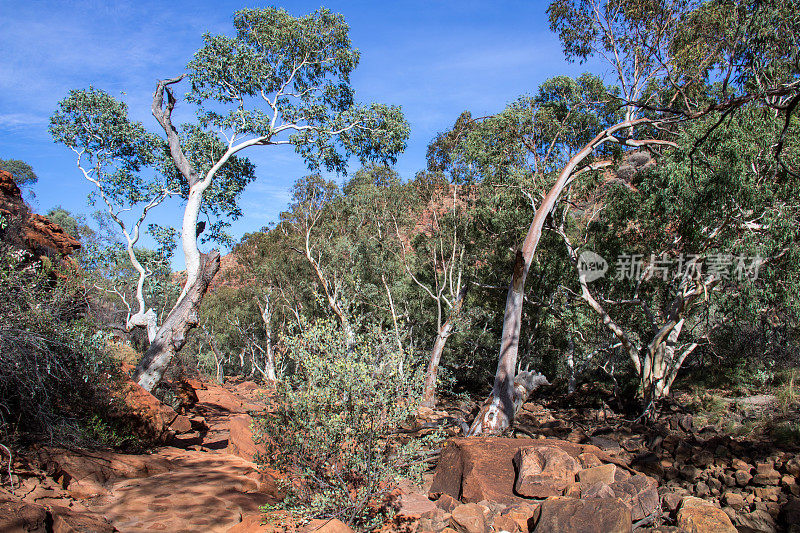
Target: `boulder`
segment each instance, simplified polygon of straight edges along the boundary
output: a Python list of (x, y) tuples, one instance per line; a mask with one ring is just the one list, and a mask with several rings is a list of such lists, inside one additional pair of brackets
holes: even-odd
[(756, 510), (749, 513), (738, 513), (734, 521), (737, 531), (749, 533), (776, 533), (778, 530), (774, 520), (768, 512), (763, 510)]
[(176, 411), (163, 403), (150, 393), (145, 390), (135, 382), (129, 380), (121, 389), (120, 396), (123, 406), (118, 416), (130, 420), (134, 426), (146, 437), (162, 442), (168, 442), (175, 433), (169, 427), (178, 416)]
[(420, 532), (431, 531), (440, 531), (448, 526), (450, 522), (451, 513), (438, 508), (423, 514), (419, 520), (418, 525), (418, 529)]
[(488, 532), (488, 527), (483, 507), (475, 503), (468, 503), (457, 506), (451, 513), (450, 525), (457, 533), (484, 533)]
[(607, 484), (603, 482), (597, 482), (581, 490), (580, 498), (586, 499), (607, 498), (612, 498), (616, 497), (613, 489)]
[(557, 533), (570, 532), (593, 533), (630, 533), (632, 529), (630, 511), (624, 503), (615, 498), (581, 500), (562, 497), (553, 497), (542, 502), (538, 512), (534, 533)]
[(722, 497), (722, 502), (736, 510), (738, 510), (744, 507), (745, 503), (744, 497), (741, 494), (733, 492), (725, 492)]
[(510, 507), (503, 511), (502, 515), (508, 517), (516, 523), (519, 530), (523, 533), (528, 533), (532, 528), (531, 521), (538, 509), (538, 504), (526, 503), (521, 503)]
[(520, 495), (533, 498), (543, 498), (560, 495), (575, 479), (575, 475), (580, 469), (578, 462), (561, 448), (554, 446), (520, 448), (515, 454), (514, 461), (518, 472), (514, 490)]
[(779, 485), (781, 478), (780, 473), (769, 464), (759, 464), (755, 475), (754, 475), (752, 480), (754, 484), (765, 486), (774, 486)]
[(178, 415), (172, 422), (169, 427), (178, 434), (187, 433), (193, 430), (192, 423), (188, 416), (182, 415)]
[(282, 530), (270, 524), (264, 524), (264, 515), (260, 513), (256, 514), (251, 514), (243, 516), (240, 523), (228, 529), (226, 533), (271, 533)]
[(435, 502), (435, 506), (447, 512), (451, 512), (454, 508), (460, 504), (458, 501), (448, 494), (442, 494)]
[(252, 417), (246, 414), (239, 414), (231, 417), (228, 422), (229, 430), (228, 444), (226, 452), (230, 454), (236, 455), (249, 461), (253, 461), (258, 455), (266, 453), (266, 447), (262, 444), (256, 444), (251, 426), (253, 421)]
[(435, 472), (434, 479), (428, 495), (434, 499), (444, 494), (465, 502), (477, 502), (488, 500), (508, 505), (526, 501), (526, 499), (514, 493), (516, 477), (513, 459), (519, 449), (524, 448), (557, 447), (575, 459), (582, 453), (591, 453), (608, 462), (613, 462), (619, 466), (625, 464), (611, 458), (593, 445), (584, 445), (553, 439), (503, 438), (495, 437), (450, 438), (443, 448)]
[[(434, 503), (417, 487), (407, 480), (401, 480), (396, 491), (397, 495), (394, 503), (396, 516), (414, 519), (418, 519), (424, 514), (439, 508), (449, 512), (459, 503), (453, 500), (453, 505), (448, 509), (438, 505), (439, 502)], [(444, 494), (440, 500), (449, 497)], [(447, 504), (443, 500), (442, 505)]]
[(686, 497), (682, 500), (677, 517), (677, 526), (688, 533), (738, 533), (727, 514), (719, 508), (708, 502), (702, 499), (694, 497)]
[(674, 492), (668, 492), (662, 496), (662, 508), (670, 513), (673, 513), (677, 511), (684, 496), (681, 494)]
[(519, 529), (518, 525), (515, 521), (511, 519), (506, 516), (498, 516), (493, 519), (492, 524), (493, 530), (499, 532), (504, 531), (508, 533), (516, 533)]
[(741, 469), (734, 472), (734, 477), (738, 486), (743, 487), (747, 485), (753, 478), (753, 477), (748, 470)]
[(652, 514), (660, 514), (660, 505), (658, 491), (658, 485), (656, 480), (642, 474), (637, 474), (624, 481), (620, 481), (613, 483), (609, 486), (613, 491), (615, 496), (625, 503), (631, 511), (632, 519), (634, 521), (642, 519)]

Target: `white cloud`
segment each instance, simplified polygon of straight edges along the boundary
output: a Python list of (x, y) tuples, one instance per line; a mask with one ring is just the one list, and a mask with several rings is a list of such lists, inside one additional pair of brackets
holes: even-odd
[(7, 113), (3, 114), (0, 114), (0, 128), (7, 129), (16, 129), (34, 126), (38, 127), (47, 123), (47, 117), (41, 115), (37, 115), (29, 113)]

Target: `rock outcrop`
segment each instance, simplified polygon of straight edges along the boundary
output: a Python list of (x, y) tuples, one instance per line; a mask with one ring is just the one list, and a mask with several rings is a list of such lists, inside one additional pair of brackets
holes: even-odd
[(63, 228), (43, 216), (32, 213), (22, 198), (21, 192), (10, 173), (0, 170), (0, 215), (5, 221), (5, 229), (0, 230), (0, 238), (12, 244), (28, 250), (37, 257), (56, 255), (60, 257), (68, 256), (74, 251), (80, 248), (80, 242), (73, 236), (65, 232)]
[[(661, 507), (656, 480), (643, 474), (632, 471), (625, 463), (610, 456), (595, 446), (554, 439), (539, 439), (483, 437), (450, 439), (440, 457), (429, 493), (431, 498), (437, 499), (437, 511), (425, 513), (420, 521), (421, 530), (446, 531), (446, 527), (458, 531), (555, 532), (559, 531), (612, 532), (630, 532), (635, 521), (660, 515)], [(483, 522), (477, 510), (478, 506), (483, 508)]]

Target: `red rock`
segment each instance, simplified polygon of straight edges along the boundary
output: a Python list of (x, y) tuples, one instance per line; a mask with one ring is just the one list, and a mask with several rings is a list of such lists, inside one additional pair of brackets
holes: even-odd
[(201, 445), (203, 438), (198, 431), (190, 431), (173, 436), (170, 440), (171, 445), (181, 448), (187, 448), (191, 446)]
[(178, 415), (172, 422), (169, 427), (177, 433), (186, 433), (192, 431), (193, 428), (191, 420), (187, 416), (183, 415)]
[[(427, 512), (437, 509), (437, 504), (432, 501), (418, 488), (408, 481), (404, 480), (399, 483), (398, 491), (396, 516), (417, 519)], [(451, 509), (444, 509), (448, 511)]]
[(537, 511), (539, 506), (538, 504), (524, 503), (523, 503), (512, 506), (502, 513), (511, 519), (515, 522), (522, 533), (528, 533), (532, 528), (529, 529), (531, 519), (533, 518)]
[(451, 512), (454, 508), (460, 504), (458, 501), (448, 494), (442, 494), (435, 502), (436, 507), (440, 508), (446, 512)]
[(251, 514), (242, 517), (242, 521), (238, 524), (228, 529), (226, 533), (273, 533), (281, 530), (272, 525), (264, 523), (264, 515), (260, 513), (256, 514)]
[(506, 516), (496, 516), (492, 522), (492, 526), (494, 531), (504, 531), (508, 533), (515, 533), (520, 530), (516, 522)]
[(459, 533), (486, 533), (488, 529), (485, 516), (482, 507), (474, 503), (468, 503), (457, 506), (451, 513), (450, 526)]
[(519, 448), (532, 447), (556, 446), (574, 458), (581, 453), (593, 453), (605, 460), (609, 457), (594, 446), (583, 445), (552, 439), (537, 439), (486, 437), (472, 437), (470, 438), (456, 438), (448, 440), (441, 453), (429, 494), (434, 499), (444, 493), (465, 502), (476, 502), (487, 500), (505, 504), (521, 503), (527, 500), (513, 493), (516, 477), (513, 459)]
[(603, 482), (597, 482), (584, 488), (583, 486), (579, 497), (584, 499), (611, 498), (615, 498), (615, 492), (609, 485)]
[(615, 482), (616, 465), (612, 464), (604, 464), (604, 465), (587, 468), (578, 472), (577, 477), (579, 482), (584, 483), (588, 486), (601, 482), (609, 485)]
[(599, 466), (603, 464), (601, 460), (595, 455), (590, 453), (581, 453), (578, 457), (579, 462), (584, 469), (586, 469)]
[(48, 518), (46, 509), (42, 506), (22, 501), (22, 500), (3, 489), (0, 489), (0, 531), (7, 533), (47, 533), (46, 523)]
[(114, 526), (107, 522), (104, 518), (86, 513), (75, 512), (71, 509), (60, 506), (51, 506), (51, 512), (53, 519), (52, 533), (112, 533), (118, 531)]
[(520, 448), (513, 459), (518, 471), (515, 491), (519, 494), (527, 497), (538, 498), (561, 495), (566, 487), (575, 481), (575, 475), (580, 469), (576, 460), (560, 448), (552, 446)]
[(754, 475), (752, 480), (754, 484), (763, 486), (768, 485), (774, 486), (780, 484), (781, 474), (769, 464), (759, 464), (755, 475)]
[(622, 502), (615, 498), (583, 500), (561, 497), (552, 497), (542, 502), (539, 511), (535, 529), (535, 533), (559, 533), (570, 532), (593, 533), (630, 533), (632, 528), (630, 511)]
[(341, 521), (337, 519), (323, 520), (325, 519), (317, 519), (311, 521), (304, 530), (307, 533), (354, 533), (352, 529)]
[(65, 232), (63, 228), (43, 216), (31, 213), (29, 208), (22, 198), (21, 191), (14, 181), (12, 174), (0, 169), (0, 215), (11, 225), (18, 226), (21, 230), (21, 234), (12, 236), (11, 242), (27, 249), (37, 256), (53, 254), (58, 254), (63, 257), (80, 248), (80, 242), (73, 236)]
[(179, 415), (170, 407), (164, 404), (132, 380), (123, 385), (119, 398), (124, 403), (119, 416), (129, 419), (145, 436), (166, 443), (172, 436), (174, 432), (168, 429), (170, 425)]
[[(232, 393), (220, 385), (208, 383), (203, 385), (203, 388), (195, 388), (195, 392), (198, 398), (198, 403), (208, 406), (216, 407), (232, 413), (244, 413), (245, 409), (243, 403)], [(196, 380), (186, 380), (187, 384), (194, 386)]]
[(712, 504), (699, 498), (691, 497), (685, 497), (682, 501), (677, 517), (677, 523), (678, 527), (692, 533), (736, 533), (736, 530), (727, 514)]
[(82, 452), (74, 450), (65, 450), (54, 448), (40, 448), (37, 453), (39, 465), (74, 497), (79, 499), (92, 497), (107, 493), (106, 484), (119, 479), (130, 479), (150, 476), (169, 471), (172, 467), (169, 461), (159, 456), (149, 455), (119, 454), (107, 451)]
[(677, 511), (684, 496), (681, 494), (673, 492), (670, 492), (663, 495), (662, 500), (662, 504), (665, 509), (671, 513)]
[(775, 533), (779, 530), (776, 527), (775, 521), (768, 511), (756, 510), (749, 513), (738, 513), (734, 521), (738, 531), (746, 531), (756, 533)]
[(745, 501), (741, 494), (736, 493), (732, 492), (725, 492), (722, 497), (722, 502), (736, 510), (740, 509), (744, 507)]
[(226, 451), (230, 454), (236, 455), (252, 462), (259, 454), (267, 453), (264, 445), (255, 443), (251, 426), (253, 421), (252, 417), (246, 414), (240, 414), (231, 417), (228, 424), (230, 432)]
[(742, 486), (746, 486), (753, 478), (753, 477), (748, 470), (737, 470), (734, 475), (737, 485)]
[(631, 511), (632, 519), (634, 521), (642, 519), (652, 514), (658, 514), (660, 508), (660, 504), (658, 492), (658, 485), (656, 480), (642, 474), (631, 476), (628, 480), (612, 483), (610, 486), (616, 497), (626, 504)]

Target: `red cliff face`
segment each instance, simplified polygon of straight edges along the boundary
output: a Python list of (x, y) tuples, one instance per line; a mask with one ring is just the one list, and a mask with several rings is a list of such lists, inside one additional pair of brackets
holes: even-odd
[(80, 248), (80, 242), (62, 228), (45, 217), (30, 212), (30, 208), (23, 201), (20, 189), (14, 182), (11, 174), (0, 169), (0, 215), (5, 221), (5, 228), (0, 230), (0, 237), (7, 242), (27, 249), (37, 256), (46, 255), (58, 255), (62, 257), (68, 256), (74, 251)]

